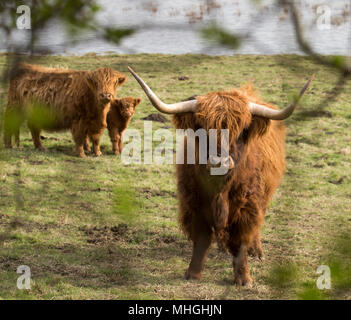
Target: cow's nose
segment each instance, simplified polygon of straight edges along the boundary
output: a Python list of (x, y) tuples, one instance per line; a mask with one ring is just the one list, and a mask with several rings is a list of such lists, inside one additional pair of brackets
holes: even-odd
[(113, 97), (112, 94), (108, 93), (101, 93), (100, 96), (101, 99), (104, 100), (108, 100), (108, 101), (112, 100)]

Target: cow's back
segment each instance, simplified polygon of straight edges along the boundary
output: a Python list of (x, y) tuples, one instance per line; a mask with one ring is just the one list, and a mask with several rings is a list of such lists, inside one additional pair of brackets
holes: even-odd
[(23, 112), (27, 112), (29, 107), (34, 103), (49, 108), (55, 120), (55, 126), (53, 130), (69, 128), (74, 118), (78, 118), (80, 113), (84, 113), (85, 100), (89, 97), (89, 91), (85, 83), (84, 78), (85, 71), (79, 71), (64, 69), (57, 69), (28, 65), (20, 65), (10, 79), (10, 84), (8, 96), (8, 103), (9, 107), (14, 106), (21, 108)]

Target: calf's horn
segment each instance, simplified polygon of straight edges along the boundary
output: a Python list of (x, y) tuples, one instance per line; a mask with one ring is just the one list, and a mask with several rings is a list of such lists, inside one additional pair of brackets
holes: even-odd
[(170, 114), (182, 113), (189, 112), (195, 112), (195, 108), (197, 103), (197, 100), (193, 100), (187, 101), (171, 104), (167, 104), (161, 101), (156, 95), (142, 79), (129, 67), (128, 68), (128, 69), (140, 85), (148, 97), (150, 101), (154, 106), (156, 109), (163, 113)]
[(292, 114), (299, 102), (301, 98), (309, 86), (314, 77), (314, 74), (307, 82), (301, 90), (298, 97), (293, 100), (290, 104), (289, 106), (282, 110), (275, 110), (262, 105), (251, 102), (249, 104), (250, 111), (252, 115), (255, 115), (274, 120), (283, 120), (287, 118)]

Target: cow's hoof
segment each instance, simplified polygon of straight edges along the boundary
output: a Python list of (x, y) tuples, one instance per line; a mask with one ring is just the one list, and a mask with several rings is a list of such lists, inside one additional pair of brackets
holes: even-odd
[(234, 280), (234, 284), (237, 286), (240, 286), (251, 287), (253, 282), (252, 278), (248, 275), (237, 275)]
[(262, 249), (260, 248), (254, 247), (250, 247), (248, 250), (248, 255), (252, 257), (257, 258), (261, 261), (265, 260), (264, 259), (264, 254)]
[(86, 157), (85, 153), (79, 153), (78, 156), (80, 158), (86, 158)]
[(200, 280), (201, 278), (201, 273), (194, 273), (188, 270), (185, 273), (185, 279), (188, 280)]
[(46, 148), (42, 146), (38, 146), (37, 148), (36, 146), (36, 150), (41, 151), (46, 151)]
[(100, 157), (102, 154), (102, 152), (100, 151), (96, 152), (93, 154), (97, 157)]

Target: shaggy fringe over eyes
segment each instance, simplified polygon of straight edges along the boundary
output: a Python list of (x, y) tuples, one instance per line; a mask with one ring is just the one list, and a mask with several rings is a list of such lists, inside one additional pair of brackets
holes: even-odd
[(87, 79), (92, 86), (97, 90), (98, 86), (103, 84), (105, 86), (113, 85), (116, 87), (121, 85), (125, 82), (126, 78), (126, 76), (125, 75), (110, 68), (108, 68), (102, 67), (92, 72), (88, 72), (87, 75)]
[(198, 102), (196, 115), (203, 128), (208, 131), (210, 129), (229, 129), (230, 144), (234, 143), (239, 137), (241, 133), (244, 129), (249, 127), (251, 120), (251, 114), (247, 108), (248, 102), (245, 96), (241, 95), (237, 90), (232, 90), (223, 92), (213, 93), (203, 96), (198, 97)]
[(116, 98), (111, 104), (111, 108), (116, 108), (119, 110), (126, 110), (131, 108), (135, 108), (137, 105), (141, 103), (141, 98), (128, 97), (124, 97), (122, 98)]
[(260, 136), (266, 133), (270, 124), (270, 120), (264, 118), (251, 115), (248, 105), (249, 101), (262, 104), (273, 109), (277, 108), (262, 101), (256, 93), (252, 84), (248, 83), (240, 89), (233, 89), (228, 91), (216, 92), (201, 96), (196, 97), (198, 103), (196, 113), (176, 114), (173, 118), (173, 122), (177, 129), (186, 129), (190, 128), (196, 130), (203, 127), (205, 130), (214, 129), (229, 129), (230, 140), (230, 144), (234, 143), (245, 129), (247, 129), (249, 139)]

